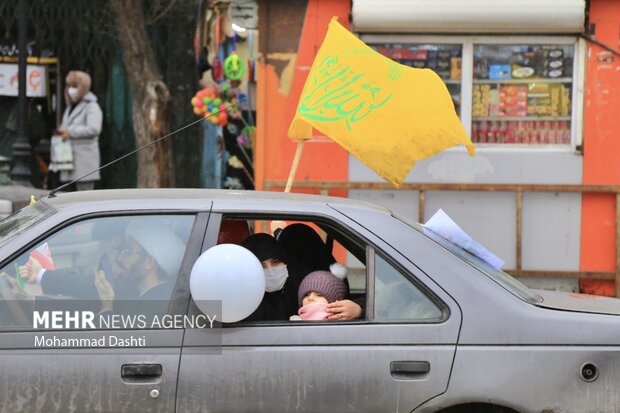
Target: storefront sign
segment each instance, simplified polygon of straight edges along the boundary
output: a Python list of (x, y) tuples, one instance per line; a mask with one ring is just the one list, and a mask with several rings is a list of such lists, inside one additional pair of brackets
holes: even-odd
[(247, 29), (258, 29), (258, 3), (254, 0), (233, 0), (229, 7), (229, 15), (231, 22), (240, 27)]
[[(46, 67), (42, 65), (28, 65), (26, 77), (27, 82), (26, 89), (28, 97), (43, 97), (47, 96), (46, 79)], [(5, 96), (18, 96), (18, 64), (0, 64), (0, 95)]]

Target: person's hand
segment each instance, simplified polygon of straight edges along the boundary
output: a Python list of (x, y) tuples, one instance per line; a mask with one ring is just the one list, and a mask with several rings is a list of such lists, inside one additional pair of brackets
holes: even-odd
[(101, 302), (101, 312), (106, 311), (111, 311), (113, 307), (114, 297), (115, 299), (115, 293), (113, 288), (106, 278), (105, 272), (101, 270), (97, 269), (95, 272), (95, 286), (98, 292), (99, 297)]
[(28, 283), (33, 284), (37, 283), (37, 277), (42, 268), (38, 260), (34, 258), (30, 257), (26, 265), (19, 267), (19, 273), (23, 280)]
[(362, 315), (362, 310), (360, 306), (356, 303), (350, 300), (340, 300), (328, 304), (326, 310), (327, 312), (332, 314), (328, 318), (328, 320), (350, 320), (357, 319)]
[(63, 141), (66, 141), (69, 137), (69, 135), (67, 129), (62, 128), (58, 128), (56, 131), (56, 134), (60, 136), (62, 136)]
[(2, 293), (3, 298), (7, 301), (16, 300), (23, 301), (31, 304), (34, 300), (34, 296), (25, 291), (19, 286), (14, 278), (9, 275), (5, 273), (1, 273), (0, 276), (1, 280), (2, 288), (7, 290), (11, 297), (3, 297), (7, 293), (5, 292)]
[[(25, 311), (25, 308), (34, 308), (34, 296), (33, 296), (25, 291), (19, 286), (14, 278), (5, 273), (0, 273), (0, 296), (7, 306), (7, 307), (13, 318), (14, 325), (21, 326), (26, 326), (31, 324), (31, 320)], [(22, 306), (25, 302), (26, 307)]]

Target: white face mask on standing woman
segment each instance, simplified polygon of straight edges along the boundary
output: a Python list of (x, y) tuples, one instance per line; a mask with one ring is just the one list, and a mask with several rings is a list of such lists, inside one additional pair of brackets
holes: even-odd
[(265, 288), (266, 292), (271, 292), (278, 291), (282, 289), (288, 277), (287, 265), (279, 265), (264, 269), (265, 277)]
[(67, 89), (67, 93), (69, 97), (72, 102), (76, 102), (75, 101), (78, 95), (78, 89), (75, 87), (70, 87)]

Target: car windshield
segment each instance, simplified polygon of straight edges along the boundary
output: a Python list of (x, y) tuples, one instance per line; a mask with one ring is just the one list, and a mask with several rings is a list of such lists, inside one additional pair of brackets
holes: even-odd
[(458, 256), (514, 295), (527, 302), (532, 303), (538, 303), (542, 301), (542, 298), (520, 282), (508, 274), (503, 271), (496, 269), (483, 260), (460, 247), (428, 229), (422, 225), (407, 218), (393, 213), (394, 218), (421, 232), (453, 253)]
[(0, 221), (0, 246), (6, 244), (7, 241), (19, 233), (30, 227), (45, 218), (51, 213), (51, 209), (50, 209), (40, 202), (36, 202), (21, 209), (13, 213)]

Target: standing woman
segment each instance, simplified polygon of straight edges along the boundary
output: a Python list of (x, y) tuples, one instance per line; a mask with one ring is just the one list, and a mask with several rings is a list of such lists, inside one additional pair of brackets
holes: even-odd
[[(67, 106), (64, 112), (60, 127), (56, 130), (56, 134), (62, 136), (63, 140), (69, 139), (72, 145), (74, 169), (70, 171), (60, 171), (60, 184), (72, 181), (100, 167), (100, 155), (98, 141), (102, 126), (102, 111), (97, 102), (97, 97), (90, 91), (91, 79), (87, 73), (80, 71), (70, 71), (66, 77), (65, 100)], [(97, 171), (75, 183), (75, 187), (68, 190), (92, 190), (100, 177), (99, 171)]]

